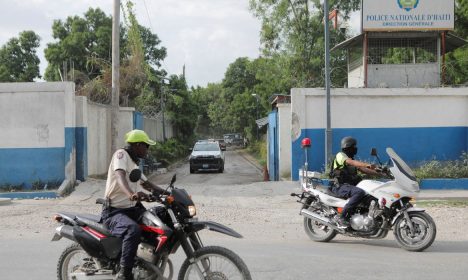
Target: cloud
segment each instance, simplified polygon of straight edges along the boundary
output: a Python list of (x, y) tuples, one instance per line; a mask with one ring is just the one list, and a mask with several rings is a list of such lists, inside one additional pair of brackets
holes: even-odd
[[(162, 66), (171, 74), (181, 74), (183, 65), (186, 65), (186, 75), (189, 85), (199, 85), (204, 86), (210, 82), (216, 82), (221, 80), (227, 67), (238, 57), (244, 56), (252, 58), (258, 57), (260, 23), (248, 10), (248, 0), (133, 0), (138, 21), (143, 25), (149, 27), (162, 41), (161, 45), (167, 48), (168, 55)], [(41, 46), (38, 54), (41, 60), (41, 74), (43, 74), (47, 63), (42, 53), (47, 44), (53, 41), (52, 34), (52, 24), (55, 19), (65, 20), (68, 16), (83, 15), (90, 7), (99, 8), (109, 15), (112, 15), (112, 0), (24, 0), (20, 1), (0, 0), (2, 8), (2, 17), (0, 17), (0, 46), (13, 37), (17, 37), (20, 32), (26, 30), (34, 30), (41, 38)]]

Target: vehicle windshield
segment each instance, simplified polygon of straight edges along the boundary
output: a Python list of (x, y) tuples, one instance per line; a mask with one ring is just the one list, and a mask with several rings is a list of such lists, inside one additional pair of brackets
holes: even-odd
[(219, 145), (216, 143), (199, 143), (195, 144), (193, 151), (219, 151)]
[(412, 170), (396, 153), (392, 148), (387, 148), (386, 151), (390, 158), (393, 162), (396, 168), (397, 166), (398, 170), (411, 180), (414, 181), (416, 181), (417, 180), (415, 175)]

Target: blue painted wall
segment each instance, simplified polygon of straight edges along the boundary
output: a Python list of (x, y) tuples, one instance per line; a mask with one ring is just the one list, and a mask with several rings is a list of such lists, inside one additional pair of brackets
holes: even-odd
[(30, 188), (33, 182), (38, 181), (46, 182), (49, 181), (65, 180), (65, 147), (59, 148), (22, 148), (0, 149), (0, 185), (6, 184), (19, 185), (24, 184), (25, 188)]
[[(338, 128), (333, 130), (332, 152), (335, 154), (340, 150), (340, 142), (343, 137), (348, 136), (355, 137), (358, 141), (358, 153), (356, 158), (367, 161), (373, 160), (370, 154), (371, 148), (375, 147), (378, 151), (381, 161), (387, 162), (388, 158), (385, 152), (385, 147), (392, 147), (410, 166), (417, 166), (425, 161), (433, 159), (442, 160), (457, 160), (463, 151), (468, 151), (468, 127), (417, 127), (415, 128), (360, 128), (344, 129)], [(292, 176), (293, 180), (298, 180), (298, 169), (303, 166), (305, 157), (300, 145), (301, 141), (304, 137), (309, 137), (312, 141), (312, 147), (308, 150), (309, 170), (324, 171), (325, 153), (324, 149), (325, 143), (325, 129), (302, 129), (300, 138), (292, 142)]]
[(44, 183), (48, 182), (61, 183), (66, 177), (65, 170), (70, 161), (73, 152), (75, 148), (75, 128), (64, 128), (65, 143), (64, 147), (40, 148), (6, 148), (0, 149), (0, 185), (10, 184), (11, 185), (22, 185), (26, 188), (31, 188), (32, 183), (39, 181)]
[(144, 120), (143, 115), (141, 112), (138, 112), (134, 111), (133, 114), (133, 129), (138, 129), (142, 130), (143, 128), (143, 124)]

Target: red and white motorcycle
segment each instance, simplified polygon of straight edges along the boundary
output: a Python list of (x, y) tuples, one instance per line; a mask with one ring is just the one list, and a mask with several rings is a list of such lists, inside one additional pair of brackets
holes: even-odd
[(400, 247), (409, 251), (422, 251), (431, 246), (436, 236), (436, 226), (432, 218), (422, 209), (413, 207), (411, 200), (418, 195), (420, 189), (416, 177), (411, 169), (396, 153), (392, 148), (387, 148), (386, 151), (392, 163), (390, 167), (382, 166), (374, 148), (370, 154), (376, 156), (380, 164), (379, 170), (392, 180), (385, 181), (369, 180), (362, 180), (357, 186), (365, 191), (366, 195), (350, 215), (350, 227), (345, 229), (338, 227), (336, 219), (348, 200), (335, 196), (323, 183), (321, 179), (313, 176), (303, 176), (301, 194), (290, 194), (299, 198), (298, 202), (302, 204), (300, 215), (304, 216), (304, 228), (309, 237), (314, 241), (327, 242), (331, 240), (338, 234), (363, 238), (384, 238), (392, 229), (395, 237)]

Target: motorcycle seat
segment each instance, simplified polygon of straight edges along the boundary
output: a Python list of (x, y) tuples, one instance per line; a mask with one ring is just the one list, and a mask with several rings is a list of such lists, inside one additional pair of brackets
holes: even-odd
[(316, 189), (321, 192), (328, 195), (336, 198), (343, 199), (343, 198), (339, 196), (332, 192), (330, 187), (320, 184), (318, 185), (316, 185)]
[(96, 215), (86, 214), (82, 214), (84, 215), (76, 215), (76, 220), (81, 223), (85, 224), (91, 228), (107, 236), (112, 236), (112, 235), (110, 231), (104, 224), (100, 223), (101, 217)]

